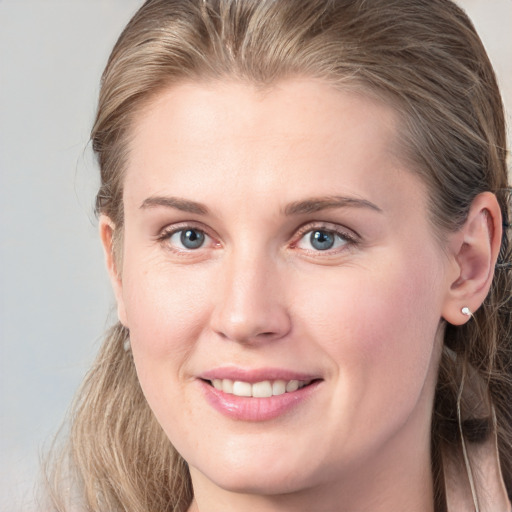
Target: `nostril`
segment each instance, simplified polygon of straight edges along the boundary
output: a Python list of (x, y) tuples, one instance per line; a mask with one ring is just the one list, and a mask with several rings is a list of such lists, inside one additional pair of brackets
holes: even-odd
[(291, 321), (286, 308), (281, 304), (276, 303), (277, 299), (272, 304), (268, 301), (254, 300), (236, 301), (232, 300), (219, 302), (211, 316), (211, 329), (224, 340), (230, 340), (245, 343), (269, 342), (283, 337), (290, 331)]

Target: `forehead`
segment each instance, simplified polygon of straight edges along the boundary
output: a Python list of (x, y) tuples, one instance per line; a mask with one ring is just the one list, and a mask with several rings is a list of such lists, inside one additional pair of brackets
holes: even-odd
[[(355, 129), (366, 124), (365, 130), (372, 124), (377, 128), (384, 128), (391, 143), (398, 123), (398, 116), (391, 104), (365, 92), (356, 90), (354, 86), (347, 90), (341, 90), (321, 80), (305, 79), (291, 79), (278, 82), (263, 89), (252, 84), (235, 81), (187, 82), (168, 87), (154, 96), (135, 117), (132, 127), (133, 134), (139, 138), (149, 133), (156, 124), (181, 128), (173, 132), (167, 131), (166, 135), (177, 141), (186, 139), (190, 142), (214, 138), (217, 134), (219, 140), (231, 131), (231, 135), (270, 138), (280, 129), (281, 134), (299, 138), (310, 138), (314, 133), (328, 140), (332, 139), (341, 123), (350, 124)], [(156, 137), (156, 133), (152, 132), (150, 137)]]
[[(297, 200), (305, 194), (322, 195), (337, 192), (370, 197), (381, 194), (381, 201), (388, 202), (396, 201), (399, 190), (392, 182), (400, 180), (405, 167), (399, 155), (399, 115), (390, 105), (356, 91), (341, 91), (322, 81), (297, 79), (280, 82), (264, 90), (239, 82), (185, 83), (168, 88), (155, 97), (135, 119), (125, 184), (125, 199), (140, 200), (150, 195), (168, 192), (185, 197), (192, 192), (200, 201), (220, 192), (227, 198), (243, 193), (263, 197), (273, 188), (279, 187), (283, 200)], [(420, 182), (411, 182), (418, 192), (424, 190)]]

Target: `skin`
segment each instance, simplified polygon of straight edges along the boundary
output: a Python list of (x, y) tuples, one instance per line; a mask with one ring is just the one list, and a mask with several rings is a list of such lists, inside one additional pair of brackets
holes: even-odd
[[(159, 94), (136, 120), (124, 186), (125, 215), (122, 268), (117, 269), (111, 253), (113, 223), (103, 216), (100, 228), (117, 300), (120, 320), (129, 328), (132, 350), (142, 389), (161, 426), (190, 467), (195, 497), (190, 510), (215, 511), (433, 511), (430, 465), (430, 419), (445, 318), (456, 325), (468, 320), (460, 311), (464, 305), (475, 311), (487, 293), (499, 242), (499, 210), (492, 194), (478, 195), (463, 230), (446, 235), (446, 244), (440, 247), (427, 213), (427, 189), (400, 158), (397, 141), (399, 118), (390, 107), (353, 92), (341, 92), (319, 81), (295, 79), (278, 83), (266, 92), (235, 82), (178, 85)], [(265, 421), (239, 421), (219, 413), (205, 399), (199, 374), (227, 365), (246, 370), (272, 367), (308, 373), (320, 380), (310, 397), (277, 418)], [(207, 234), (204, 245), (192, 250), (180, 245), (179, 229), (197, 229)], [(322, 252), (312, 245), (309, 236), (315, 230), (330, 233), (337, 240), (334, 248)], [(339, 206), (319, 207), (318, 198), (349, 197)], [(301, 210), (296, 204), (314, 199), (314, 211)]]

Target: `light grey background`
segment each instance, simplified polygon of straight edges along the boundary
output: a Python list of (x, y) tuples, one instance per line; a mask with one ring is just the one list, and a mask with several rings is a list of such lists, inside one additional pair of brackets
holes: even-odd
[[(111, 313), (113, 301), (103, 264), (93, 209), (97, 170), (86, 145), (94, 113), (100, 73), (119, 32), (142, 0), (0, 0), (0, 511), (32, 510), (31, 490), (36, 477), (39, 456), (62, 421), (71, 399), (93, 357), (104, 329), (115, 315)], [(512, 0), (460, 0), (476, 24), (495, 65), (510, 114), (512, 96)]]

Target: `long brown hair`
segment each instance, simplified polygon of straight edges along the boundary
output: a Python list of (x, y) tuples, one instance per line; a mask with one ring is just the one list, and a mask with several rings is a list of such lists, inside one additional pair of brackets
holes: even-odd
[[(497, 194), (506, 227), (510, 217), (507, 187), (505, 124), (502, 103), (493, 70), (481, 42), (465, 13), (449, 0), (162, 0), (147, 0), (120, 35), (104, 71), (96, 120), (91, 134), (101, 173), (101, 186), (97, 196), (97, 211), (110, 217), (115, 225), (116, 255), (120, 259), (123, 224), (123, 176), (129, 154), (130, 130), (135, 116), (162, 89), (181, 81), (236, 79), (267, 87), (288, 76), (308, 76), (323, 79), (340, 88), (352, 87), (390, 102), (401, 116), (403, 150), (413, 169), (429, 187), (432, 224), (441, 239), (444, 233), (460, 228), (476, 195), (486, 190)], [(79, 393), (72, 413), (69, 440), (52, 479), (57, 482), (53, 497), (57, 510), (67, 510), (65, 501), (71, 501), (68, 482), (76, 489), (78, 501), (90, 511), (183, 511), (191, 504), (192, 492), (187, 466), (158, 425), (143, 396), (137, 380), (130, 351), (123, 348), (129, 333), (119, 324), (108, 333), (95, 363)], [(481, 442), (492, 430), (497, 432), (500, 461), (508, 493), (512, 497), (512, 414), (511, 249), (509, 233), (505, 228), (500, 256), (490, 294), (471, 322), (459, 327), (447, 326), (432, 421), (432, 454), (436, 510), (444, 510), (440, 455), (445, 450), (461, 450), (461, 432), (468, 442)], [(487, 408), (494, 413), (483, 417), (464, 410), (463, 420), (457, 415), (463, 376), (473, 372), (485, 384)]]

